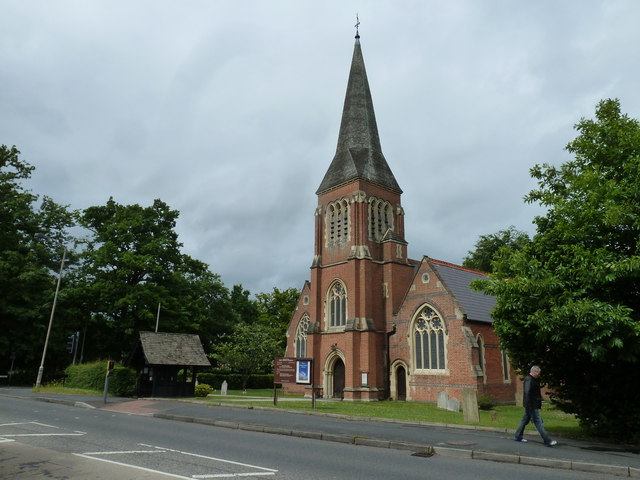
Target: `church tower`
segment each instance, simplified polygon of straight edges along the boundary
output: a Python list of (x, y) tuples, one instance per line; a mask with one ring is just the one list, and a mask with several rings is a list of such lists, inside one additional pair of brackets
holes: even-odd
[(315, 216), (314, 252), (310, 280), (305, 283), (288, 328), (286, 358), (312, 360), (312, 374), (282, 385), (287, 392), (311, 395), (313, 391), (325, 398), (340, 398), (353, 401), (371, 401), (388, 398), (432, 402), (445, 397), (460, 400), (466, 391), (489, 396), (505, 404), (513, 401), (516, 385), (514, 373), (493, 329), (491, 312), (495, 305), (496, 298), (473, 290), (470, 286), (474, 280), (485, 277), (484, 273), (424, 256), (419, 261), (408, 259), (400, 188), (382, 152), (359, 36), (356, 35), (336, 151), (316, 192), (318, 200)]
[(385, 397), (388, 387), (388, 334), (392, 329), (392, 320), (413, 276), (413, 268), (407, 258), (407, 243), (404, 238), (404, 214), (401, 204), (401, 190), (382, 152), (359, 36), (357, 34), (355, 43), (335, 155), (317, 191), (318, 205), (315, 214), (315, 244), (308, 298), (307, 356), (314, 359), (314, 378), (324, 397), (339, 397), (348, 400), (375, 400)]

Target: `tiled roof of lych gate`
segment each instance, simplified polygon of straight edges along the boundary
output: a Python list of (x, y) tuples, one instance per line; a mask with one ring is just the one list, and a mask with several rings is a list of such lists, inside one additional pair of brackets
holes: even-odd
[(211, 366), (210, 362), (204, 352), (199, 336), (194, 334), (161, 333), (147, 332), (140, 332), (140, 343), (145, 358), (148, 365), (168, 365), (191, 366)]
[(428, 260), (441, 278), (445, 285), (456, 298), (466, 315), (468, 320), (483, 322), (488, 323), (494, 323), (490, 314), (496, 303), (496, 297), (472, 290), (469, 285), (473, 280), (487, 278), (485, 273), (449, 263), (429, 258)]

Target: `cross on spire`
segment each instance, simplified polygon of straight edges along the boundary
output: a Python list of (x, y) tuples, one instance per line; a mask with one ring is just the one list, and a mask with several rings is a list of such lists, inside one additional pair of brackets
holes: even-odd
[(360, 38), (359, 33), (359, 27), (360, 23), (358, 14), (356, 15), (356, 19), (357, 21), (355, 25), (354, 25), (356, 29), (356, 34), (355, 38), (358, 39)]

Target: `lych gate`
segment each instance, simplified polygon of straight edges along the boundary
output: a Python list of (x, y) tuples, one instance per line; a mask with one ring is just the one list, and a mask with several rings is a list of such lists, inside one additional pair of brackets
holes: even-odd
[(145, 397), (177, 397), (194, 395), (196, 374), (198, 367), (211, 367), (210, 363), (204, 351), (198, 335), (165, 333), (140, 332), (140, 337), (127, 363), (138, 371), (137, 395)]

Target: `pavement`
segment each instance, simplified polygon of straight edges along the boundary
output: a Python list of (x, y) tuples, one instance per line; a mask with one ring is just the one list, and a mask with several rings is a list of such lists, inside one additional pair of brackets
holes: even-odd
[(229, 428), (383, 448), (406, 450), (415, 455), (435, 455), (573, 470), (635, 478), (640, 478), (640, 446), (605, 444), (552, 436), (559, 444), (554, 447), (546, 447), (535, 430), (530, 425), (525, 433), (526, 443), (514, 442), (512, 429), (454, 425), (343, 416), (316, 412), (303, 412), (274, 409), (269, 401), (265, 401), (265, 406), (248, 406), (238, 402), (216, 398), (214, 403), (193, 399), (165, 399), (151, 398), (139, 399), (108, 397), (105, 404), (102, 396), (33, 393), (30, 388), (0, 387), (0, 395), (28, 401), (52, 402), (82, 408), (95, 408), (124, 414), (152, 416), (163, 421), (180, 421), (204, 424), (219, 428)]

